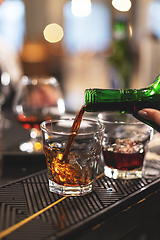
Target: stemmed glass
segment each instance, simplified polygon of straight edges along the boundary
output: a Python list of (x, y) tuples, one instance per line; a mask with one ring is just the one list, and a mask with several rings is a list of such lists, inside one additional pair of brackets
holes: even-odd
[(31, 77), (23, 76), (19, 86), (17, 89), (13, 103), (13, 111), (16, 116), (17, 120), (22, 124), (23, 128), (29, 130), (30, 136), (30, 140), (19, 145), (21, 151), (30, 153), (37, 152), (41, 152), (42, 150), (41, 137), (41, 133), (39, 125), (42, 121), (60, 118), (64, 114), (65, 110), (65, 106), (61, 89), (59, 83), (56, 78), (47, 76), (43, 77)]

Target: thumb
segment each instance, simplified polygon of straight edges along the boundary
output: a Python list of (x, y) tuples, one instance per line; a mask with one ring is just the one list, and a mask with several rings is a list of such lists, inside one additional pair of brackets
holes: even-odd
[(141, 117), (151, 121), (154, 122), (160, 126), (160, 112), (159, 110), (146, 108), (147, 109), (143, 109), (139, 111), (138, 110), (138, 115)]

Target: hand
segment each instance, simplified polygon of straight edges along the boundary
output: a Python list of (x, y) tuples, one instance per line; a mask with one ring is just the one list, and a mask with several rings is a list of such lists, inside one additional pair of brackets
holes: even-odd
[(155, 109), (148, 108), (144, 108), (146, 109), (143, 109), (139, 111), (138, 110), (138, 115), (141, 117), (147, 119), (145, 120), (149, 120), (153, 122), (154, 122), (160, 126), (160, 111)]

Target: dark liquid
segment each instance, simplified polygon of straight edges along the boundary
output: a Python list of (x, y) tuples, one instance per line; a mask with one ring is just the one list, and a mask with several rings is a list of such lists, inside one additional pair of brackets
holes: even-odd
[(79, 129), (82, 119), (83, 115), (85, 111), (85, 105), (83, 105), (76, 116), (76, 117), (72, 126), (70, 133), (70, 135), (67, 141), (66, 147), (63, 155), (63, 161), (68, 162), (68, 155), (74, 142), (75, 138), (78, 133)]
[(60, 149), (54, 147), (49, 148), (45, 146), (43, 147), (46, 158), (49, 175), (50, 179), (58, 184), (68, 186), (72, 186), (87, 185), (90, 181), (90, 173), (88, 168), (86, 168), (84, 173), (84, 168), (82, 174), (82, 169), (80, 165), (76, 161), (72, 163), (70, 162), (69, 161), (75, 158), (72, 155), (71, 148), (74, 142), (75, 138), (78, 133), (79, 128), (82, 120), (82, 117), (85, 111), (85, 106), (82, 106), (75, 119), (71, 129), (69, 138), (68, 138), (65, 150), (63, 151)]
[[(20, 114), (19, 116), (18, 114), (17, 120), (22, 124), (23, 128), (27, 129), (28, 130), (32, 128), (37, 128), (35, 129), (40, 130), (40, 124), (44, 121), (48, 120), (53, 119), (53, 116), (49, 115), (46, 116), (45, 114), (45, 116), (41, 114), (40, 114), (36, 116), (31, 115), (25, 116), (27, 115)], [(57, 117), (56, 115), (55, 117)]]
[(140, 152), (134, 153), (122, 153), (118, 152), (108, 151), (105, 149), (104, 148), (103, 153), (104, 161), (107, 166), (116, 169), (121, 170), (125, 170), (127, 171), (135, 169), (142, 167), (145, 153), (144, 150), (141, 154)]
[[(66, 186), (72, 186), (87, 185), (90, 181), (90, 173), (88, 168), (85, 168), (85, 172), (81, 167), (76, 161), (72, 163), (68, 163), (62, 160), (64, 152), (61, 151), (63, 150), (53, 147), (54, 148), (49, 148), (45, 146), (44, 147), (44, 151), (46, 158), (47, 165), (49, 176), (50, 179), (58, 184)], [(72, 161), (73, 156), (71, 155), (74, 153), (69, 153), (68, 155), (68, 159)]]

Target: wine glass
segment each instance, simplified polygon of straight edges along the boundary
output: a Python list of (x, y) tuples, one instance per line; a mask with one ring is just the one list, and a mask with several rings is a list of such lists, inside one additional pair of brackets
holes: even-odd
[(39, 126), (41, 122), (47, 120), (51, 119), (60, 118), (64, 114), (65, 110), (65, 106), (61, 89), (59, 83), (56, 78), (47, 76), (43, 77), (31, 77), (23, 76), (15, 94), (15, 97), (13, 103), (13, 111), (16, 116), (17, 120), (22, 124), (23, 128), (29, 130), (30, 136), (30, 140), (19, 145), (21, 151), (30, 153), (37, 152), (42, 152), (41, 133)]

